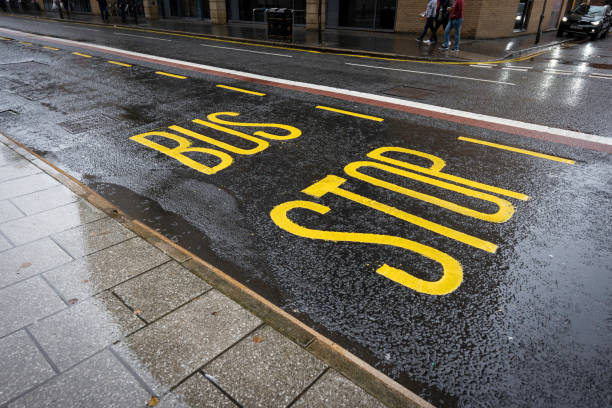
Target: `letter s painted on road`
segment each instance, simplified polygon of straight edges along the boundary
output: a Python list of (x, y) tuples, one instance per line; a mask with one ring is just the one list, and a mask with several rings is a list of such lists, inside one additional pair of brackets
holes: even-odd
[(463, 271), (459, 262), (445, 253), (433, 248), (404, 238), (386, 235), (329, 231), (311, 229), (298, 225), (288, 218), (287, 213), (294, 209), (307, 209), (320, 214), (325, 214), (331, 210), (328, 206), (308, 201), (297, 200), (281, 204), (272, 209), (270, 216), (277, 226), (289, 232), (298, 236), (312, 239), (342, 242), (349, 242), (368, 243), (398, 247), (417, 253), (441, 264), (443, 271), (442, 277), (437, 281), (428, 281), (417, 278), (400, 269), (395, 268), (385, 264), (377, 269), (377, 273), (418, 292), (433, 295), (443, 295), (451, 293), (459, 287), (463, 279)]

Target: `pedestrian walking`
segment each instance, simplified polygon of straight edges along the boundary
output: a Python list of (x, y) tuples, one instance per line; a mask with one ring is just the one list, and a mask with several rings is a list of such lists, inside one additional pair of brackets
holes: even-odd
[(127, 5), (127, 0), (118, 0), (117, 2), (119, 14), (121, 18), (121, 22), (125, 24), (126, 22), (126, 11), (128, 4)]
[[(436, 11), (437, 0), (428, 0), (427, 7), (424, 16), (426, 19), (426, 23), (423, 31), (421, 35), (417, 39), (418, 43), (419, 42), (423, 41), (424, 44), (430, 44), (432, 41), (432, 39), (436, 39), (432, 42), (436, 42), (437, 40), (436, 34), (434, 30)], [(431, 30), (432, 34), (429, 40), (422, 41), (428, 30)]]
[(436, 13), (436, 17), (434, 31), (436, 34), (436, 40), (437, 38), (437, 33), (440, 27), (442, 27), (443, 34), (448, 24), (449, 20), (450, 13), (452, 6), (451, 0), (438, 0), (438, 5)]
[(108, 5), (107, 0), (96, 0), (98, 1), (101, 17), (103, 21), (108, 22), (109, 18), (109, 16)]
[(444, 37), (444, 42), (441, 49), (448, 49), (450, 44), (450, 31), (454, 29), (455, 31), (455, 44), (452, 51), (459, 51), (460, 39), (460, 34), (461, 26), (464, 20), (463, 8), (464, 4), (464, 0), (456, 0), (451, 10), (449, 18), (450, 19), (449, 23), (446, 27)]

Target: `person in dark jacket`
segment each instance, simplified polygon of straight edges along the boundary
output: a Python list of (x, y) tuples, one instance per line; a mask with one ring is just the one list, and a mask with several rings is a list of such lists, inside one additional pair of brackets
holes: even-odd
[(109, 16), (108, 5), (107, 0), (97, 0), (99, 6), (101, 18), (104, 20), (102, 21), (108, 22), (109, 18)]
[(441, 26), (443, 29), (443, 33), (446, 28), (449, 21), (449, 17), (452, 6), (452, 0), (438, 0), (438, 5), (436, 13), (436, 19), (434, 28), (434, 32), (436, 33)]

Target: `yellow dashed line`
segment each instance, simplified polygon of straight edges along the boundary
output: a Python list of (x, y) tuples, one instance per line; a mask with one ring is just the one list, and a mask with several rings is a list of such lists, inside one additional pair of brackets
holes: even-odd
[(458, 139), (464, 141), (488, 146), (496, 148), (533, 156), (545, 159), (564, 163), (569, 164), (575, 164), (574, 160), (557, 157), (528, 150), (494, 143), (470, 138), (462, 137), (458, 137)]
[(217, 87), (218, 87), (235, 91), (250, 94), (260, 96), (264, 96), (267, 94), (263, 93), (257, 92), (243, 89), (229, 86), (223, 85), (217, 85)]
[(12, 39), (4, 37), (1, 37), (0, 35), (0, 40), (11, 41)]
[(87, 58), (92, 58), (92, 56), (85, 54), (77, 52), (72, 52), (73, 55), (75, 55)]
[(162, 75), (171, 77), (181, 79), (188, 79), (186, 78), (188, 77), (174, 74), (172, 74), (160, 71), (156, 71), (155, 73), (159, 75)]
[(130, 64), (119, 62), (110, 60), (107, 62), (116, 65), (127, 67), (132, 67), (132, 65)]
[(52, 50), (56, 51), (60, 49), (58, 48), (47, 46), (43, 46), (43, 48)]
[(318, 106), (315, 108), (319, 109), (326, 110), (342, 114), (358, 117), (371, 120), (381, 122), (385, 120), (382, 118), (366, 115), (348, 111), (333, 108), (324, 106)]
[(32, 45), (32, 43), (28, 42), (19, 41), (20, 44), (28, 45)]

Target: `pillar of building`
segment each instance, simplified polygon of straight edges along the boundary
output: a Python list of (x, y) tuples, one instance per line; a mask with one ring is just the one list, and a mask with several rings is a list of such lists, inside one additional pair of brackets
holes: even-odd
[(320, 15), (321, 28), (325, 30), (326, 20), (326, 9), (327, 7), (326, 0), (307, 0), (306, 5), (306, 30), (318, 30), (319, 26), (319, 8), (320, 6), (321, 17)]
[(158, 1), (160, 0), (143, 0), (143, 6), (146, 19), (153, 20), (154, 20), (158, 19), (159, 15), (158, 14)]
[(98, 16), (101, 14), (98, 2), (96, 1), (98, 0), (90, 0), (90, 3), (91, 13)]
[(209, 0), (210, 14), (210, 20), (212, 24), (227, 24), (226, 0)]

